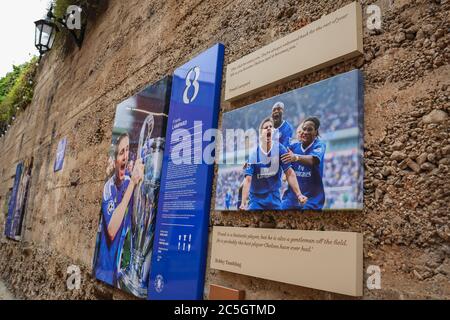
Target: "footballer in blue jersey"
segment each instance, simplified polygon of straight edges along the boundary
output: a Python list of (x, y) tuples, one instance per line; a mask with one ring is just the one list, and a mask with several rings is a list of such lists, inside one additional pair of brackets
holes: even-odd
[(271, 114), (275, 130), (277, 136), (278, 134), (278, 139), (281, 144), (286, 147), (290, 144), (294, 131), (294, 130), (291, 124), (285, 120), (283, 120), (284, 106), (283, 102), (276, 102), (272, 108), (272, 116)]
[(273, 127), (273, 122), (271, 118), (266, 118), (261, 124), (259, 130), (259, 144), (256, 150), (250, 156), (247, 164), (244, 170), (244, 179), (242, 195), (242, 201), (240, 207), (241, 210), (281, 210), (282, 206), (280, 193), (282, 173), (284, 172), (288, 183), (294, 192), (299, 203), (305, 203), (307, 199), (301, 192), (294, 172), (290, 164), (285, 164), (281, 162), (281, 157), (288, 153), (287, 149), (277, 141), (273, 141), (272, 136), (274, 132)]
[(95, 263), (95, 274), (96, 278), (114, 286), (117, 284), (117, 269), (120, 262), (121, 250), (131, 222), (132, 202), (132, 196), (135, 187), (143, 177), (143, 167), (142, 160), (138, 159), (133, 166), (131, 178), (127, 171), (127, 166), (129, 159), (129, 138), (127, 134), (122, 134), (118, 139), (115, 147), (114, 174), (105, 184), (103, 192), (101, 212), (100, 235), (100, 242)]
[(288, 153), (282, 156), (283, 163), (287, 164), (291, 164), (294, 171), (297, 177), (298, 183), (303, 193), (308, 199), (305, 204), (299, 205), (296, 199), (295, 192), (289, 187), (283, 196), (282, 206), (284, 210), (290, 209), (311, 210), (322, 210), (325, 200), (325, 196), (324, 187), (322, 179), (323, 177), (324, 157), (326, 149), (326, 145), (319, 138), (319, 132), (320, 122), (318, 118), (314, 117), (310, 117), (301, 123), (297, 130), (297, 134), (299, 142), (293, 143), (289, 146)]

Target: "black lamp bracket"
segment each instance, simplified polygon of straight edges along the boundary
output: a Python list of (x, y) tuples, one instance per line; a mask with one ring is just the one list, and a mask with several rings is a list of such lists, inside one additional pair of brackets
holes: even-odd
[(67, 21), (64, 19), (55, 16), (52, 11), (53, 7), (53, 5), (48, 12), (47, 14), (48, 18), (54, 19), (56, 21), (64, 27), (72, 36), (74, 40), (78, 47), (79, 48), (81, 48), (85, 33), (86, 28), (86, 24), (84, 23), (81, 24), (81, 27), (79, 35), (72, 29), (70, 29), (67, 25)]

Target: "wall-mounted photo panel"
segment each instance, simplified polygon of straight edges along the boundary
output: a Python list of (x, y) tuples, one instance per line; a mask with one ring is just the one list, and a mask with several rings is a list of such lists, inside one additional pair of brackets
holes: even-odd
[(54, 164), (54, 172), (56, 172), (62, 170), (64, 162), (66, 146), (67, 144), (67, 138), (65, 137), (59, 141), (57, 149), (56, 156)]
[(363, 80), (360, 70), (354, 70), (250, 105), (239, 109), (224, 113), (222, 123), (223, 147), (219, 162), (215, 200), (215, 210), (318, 210), (363, 209)]
[(168, 145), (165, 149), (161, 183), (161, 197), (159, 198), (157, 222), (155, 233), (155, 245), (149, 284), (149, 300), (197, 300), (203, 298), (208, 239), (209, 216), (212, 190), (214, 167), (214, 157), (202, 157), (215, 142), (208, 134), (217, 130), (221, 91), (223, 61), (225, 48), (219, 42), (174, 70), (167, 135)]
[(33, 159), (31, 158), (23, 162), (21, 162), (17, 165), (14, 183), (8, 206), (8, 213), (5, 226), (5, 235), (10, 239), (20, 241), (22, 234), (24, 217), (26, 209), (27, 200), (31, 177), (31, 173), (33, 164)]
[(142, 298), (146, 298), (153, 245), (156, 213), (160, 186), (161, 171), (165, 141), (171, 85), (171, 77), (166, 77), (122, 102), (117, 106), (112, 134), (112, 141), (108, 161), (105, 165), (107, 176), (103, 191), (101, 210), (96, 249), (94, 256), (93, 271), (95, 278)]

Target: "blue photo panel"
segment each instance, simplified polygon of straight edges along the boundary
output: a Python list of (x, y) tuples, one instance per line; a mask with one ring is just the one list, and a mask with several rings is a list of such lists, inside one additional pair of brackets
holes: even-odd
[(178, 299), (194, 300), (203, 298), (204, 281), (207, 249), (209, 214), (214, 164), (203, 156), (203, 152), (207, 153), (208, 147), (216, 141), (206, 133), (208, 129), (217, 128), (224, 53), (224, 45), (216, 44), (174, 71), (167, 137), (168, 144), (164, 152), (161, 186), (161, 194), (159, 201), (148, 298), (153, 300)]
[(16, 171), (14, 181), (12, 192), (8, 205), (8, 214), (6, 219), (5, 228), (5, 236), (10, 239), (14, 240), (16, 235), (16, 231), (14, 226), (15, 218), (15, 214), (16, 210), (19, 191), (20, 187), (20, 183), (23, 171), (24, 164), (21, 161), (16, 167)]
[(153, 246), (156, 214), (159, 194), (162, 164), (167, 124), (171, 84), (171, 77), (168, 76), (146, 87), (142, 90), (118, 104), (116, 110), (108, 161), (105, 165), (107, 172), (101, 202), (101, 210), (93, 267), (93, 275), (97, 279), (143, 299), (147, 298), (147, 292)]
[(67, 143), (67, 138), (65, 137), (59, 141), (57, 149), (56, 156), (54, 164), (54, 172), (56, 172), (62, 170), (64, 162), (66, 145)]
[(222, 122), (222, 135), (224, 139), (222, 154), (219, 164), (215, 200), (215, 210), (228, 211), (246, 210), (250, 211), (275, 210), (319, 211), (324, 210), (361, 210), (363, 206), (363, 104), (363, 76), (358, 69), (349, 72), (225, 113)]

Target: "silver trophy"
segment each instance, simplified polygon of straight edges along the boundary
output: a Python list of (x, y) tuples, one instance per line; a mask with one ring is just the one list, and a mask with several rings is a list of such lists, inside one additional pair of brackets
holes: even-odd
[(131, 256), (129, 265), (123, 269), (119, 265), (119, 287), (139, 297), (143, 298), (147, 298), (147, 287), (150, 268), (152, 249), (154, 237), (156, 211), (159, 189), (165, 139), (160, 137), (155, 138), (151, 138), (154, 126), (154, 119), (153, 115), (149, 115), (144, 121), (140, 134), (138, 149), (138, 157), (141, 157), (144, 165), (144, 177), (134, 190), (133, 207), (131, 219)]

